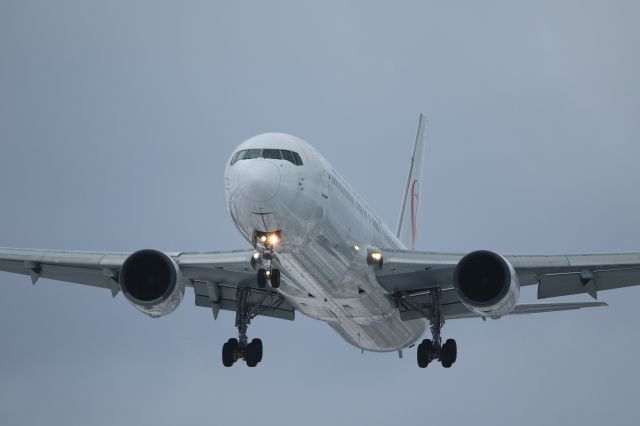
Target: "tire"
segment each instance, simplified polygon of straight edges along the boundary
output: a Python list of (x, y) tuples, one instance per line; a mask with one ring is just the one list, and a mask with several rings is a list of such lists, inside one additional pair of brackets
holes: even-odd
[(230, 342), (227, 342), (223, 345), (222, 350), (222, 360), (224, 367), (232, 367), (235, 361), (235, 350), (233, 346)]
[(279, 288), (280, 284), (280, 279), (281, 277), (280, 270), (276, 268), (271, 271), (271, 286), (276, 289)]
[(261, 362), (263, 354), (263, 345), (261, 339), (257, 338), (254, 338), (251, 343), (255, 345), (256, 345), (258, 354), (257, 361), (259, 363)]
[(426, 368), (430, 362), (430, 354), (432, 346), (432, 341), (426, 338), (423, 342), (418, 345), (417, 352), (417, 363), (420, 368)]
[(262, 268), (258, 270), (257, 275), (257, 286), (260, 288), (265, 288), (267, 283), (266, 270)]
[(457, 346), (455, 340), (449, 338), (442, 347), (440, 357), (441, 363), (444, 368), (450, 368), (456, 360), (457, 356)]
[(253, 342), (252, 342), (247, 345), (245, 352), (245, 360), (248, 367), (256, 367), (258, 363), (259, 347)]
[(450, 358), (452, 364), (456, 363), (457, 357), (457, 344), (455, 340), (453, 339), (448, 339), (445, 343), (449, 342), (450, 348), (450, 353), (451, 351)]
[(239, 344), (239, 343), (238, 339), (234, 338), (230, 338), (227, 343), (229, 343), (233, 349), (234, 352), (237, 351)]

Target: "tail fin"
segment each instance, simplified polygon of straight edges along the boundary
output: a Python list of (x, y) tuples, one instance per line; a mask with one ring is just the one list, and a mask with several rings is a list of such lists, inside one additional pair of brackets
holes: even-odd
[(403, 244), (409, 248), (415, 249), (417, 230), (418, 211), (420, 195), (420, 182), (422, 178), (424, 150), (425, 141), (424, 134), (426, 120), (421, 113), (419, 123), (406, 187), (399, 219), (396, 234)]

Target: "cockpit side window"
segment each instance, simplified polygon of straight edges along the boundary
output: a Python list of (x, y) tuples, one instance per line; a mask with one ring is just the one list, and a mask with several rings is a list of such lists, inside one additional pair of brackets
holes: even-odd
[(230, 163), (230, 165), (232, 165), (234, 164), (242, 158), (246, 152), (246, 150), (240, 150), (242, 151), (238, 151), (233, 157)]
[(295, 164), (295, 160), (291, 151), (287, 150), (281, 150), (283, 159), (292, 163), (293, 164)]
[(303, 164), (302, 160), (298, 153), (294, 152), (292, 152), (292, 156), (293, 154), (295, 161), (295, 165), (297, 166), (299, 166), (303, 165)]
[(266, 159), (277, 159), (279, 160), (283, 158), (279, 149), (264, 149), (263, 152), (262, 157)]

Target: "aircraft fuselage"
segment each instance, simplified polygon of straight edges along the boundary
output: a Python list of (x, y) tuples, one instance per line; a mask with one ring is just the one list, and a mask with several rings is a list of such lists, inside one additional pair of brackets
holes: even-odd
[(268, 232), (278, 231), (282, 232), (282, 242), (275, 251), (283, 277), (278, 291), (301, 313), (326, 322), (350, 343), (360, 348), (373, 351), (393, 351), (409, 346), (421, 337), (426, 328), (427, 320), (402, 321), (395, 303), (376, 281), (366, 259), (368, 247), (394, 249), (406, 247), (365, 204), (321, 154), (302, 140), (286, 134), (271, 133), (256, 136), (244, 142), (234, 151), (234, 155), (242, 150), (263, 149), (287, 150), (298, 154), (303, 164), (299, 165), (285, 159), (255, 158), (240, 160), (231, 165), (232, 155), (225, 171), (225, 191), (228, 210), (239, 231), (252, 244), (255, 231)]

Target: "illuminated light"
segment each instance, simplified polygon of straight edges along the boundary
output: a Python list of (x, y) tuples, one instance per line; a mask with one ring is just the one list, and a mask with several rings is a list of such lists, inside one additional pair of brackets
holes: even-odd
[(258, 252), (256, 252), (253, 254), (253, 258), (256, 260), (259, 259), (260, 255)]
[(371, 253), (371, 258), (376, 262), (380, 262), (382, 258), (382, 253), (378, 252), (375, 252)]
[(278, 236), (274, 234), (273, 234), (269, 237), (269, 241), (272, 246), (274, 246), (278, 244), (279, 242), (280, 241)]
[(266, 275), (269, 276), (271, 275), (271, 271), (266, 271)]
[(353, 247), (355, 251), (360, 251), (360, 248), (358, 244), (355, 244)]
[(260, 239), (262, 242), (266, 242), (267, 241), (267, 237), (264, 235), (263, 234), (260, 238)]

